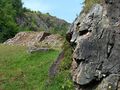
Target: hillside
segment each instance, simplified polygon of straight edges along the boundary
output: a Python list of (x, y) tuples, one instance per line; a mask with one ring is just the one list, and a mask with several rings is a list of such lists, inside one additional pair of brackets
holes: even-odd
[(68, 27), (70, 24), (64, 20), (60, 19), (59, 19), (56, 17), (50, 15), (49, 13), (43, 14), (39, 11), (38, 12), (34, 11), (26, 10), (25, 11), (22, 16), (16, 18), (17, 24), (21, 26), (20, 27), (29, 29), (31, 31), (51, 31), (52, 33), (52, 30), (56, 30), (56, 32), (65, 31), (69, 28)]
[(44, 31), (52, 33), (61, 34), (63, 36), (65, 36), (65, 34), (70, 24), (64, 20), (60, 19), (59, 19), (56, 17), (49, 15), (49, 13), (45, 14), (42, 14), (39, 10), (38, 12), (29, 10), (29, 9), (23, 7), (23, 5), (21, 1), (22, 0), (1, 0), (0, 7), (0, 13), (1, 11), (0, 18), (0, 42), (3, 42), (10, 38), (14, 37), (18, 32), (25, 31)]

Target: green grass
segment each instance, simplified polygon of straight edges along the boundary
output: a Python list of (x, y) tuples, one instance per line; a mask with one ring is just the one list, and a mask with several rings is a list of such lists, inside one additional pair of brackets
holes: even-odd
[[(47, 52), (43, 52), (35, 53), (31, 54), (27, 53), (25, 47), (17, 46), (0, 45), (0, 90), (43, 90), (45, 87), (48, 77), (48, 72), (49, 68), (58, 55), (59, 53), (59, 51), (56, 51), (52, 50)], [(56, 90), (53, 85), (52, 87), (51, 85), (52, 90)], [(58, 85), (54, 86), (59, 88), (58, 90), (61, 90)], [(59, 83), (59, 82), (60, 81), (56, 82)], [(50, 89), (45, 89), (48, 90)]]
[(71, 69), (72, 59), (72, 49), (68, 42), (65, 40), (63, 47), (62, 47), (64, 51), (64, 58), (60, 64), (59, 67), (59, 72), (55, 77), (55, 78), (50, 79), (50, 80), (47, 86), (45, 89), (46, 90), (48, 90), (47, 88), (49, 88), (49, 90), (69, 90), (74, 90), (74, 84), (72, 80), (71, 74), (71, 70), (70, 67)]
[(57, 74), (55, 78), (51, 78), (47, 86), (44, 90), (74, 90), (74, 85), (72, 81), (70, 70), (63, 70), (65, 71), (60, 71), (58, 74), (58, 76)]

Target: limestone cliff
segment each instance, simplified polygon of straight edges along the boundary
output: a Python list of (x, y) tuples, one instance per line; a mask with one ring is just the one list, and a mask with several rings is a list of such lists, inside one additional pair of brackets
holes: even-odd
[(76, 19), (71, 26), (71, 27), (67, 34), (67, 39), (71, 44), (74, 50), (73, 54), (72, 73), (73, 80), (76, 86), (76, 90), (120, 90), (120, 64), (120, 0), (102, 0), (104, 1), (100, 4), (95, 4), (88, 13), (87, 13), (83, 11)]

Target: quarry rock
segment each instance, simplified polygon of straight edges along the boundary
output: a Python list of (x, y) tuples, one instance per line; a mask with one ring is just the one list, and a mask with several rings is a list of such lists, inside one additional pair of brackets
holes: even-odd
[(103, 4), (97, 4), (93, 5), (93, 6), (88, 13), (82, 12), (75, 20), (71, 26), (71, 27), (67, 33), (67, 39), (70, 43), (70, 45), (74, 48), (73, 55), (72, 73), (73, 81), (74, 81), (76, 86), (76, 90), (117, 90), (119, 86), (118, 81), (119, 83), (120, 75), (120, 25), (119, 27), (120, 21), (120, 1), (118, 0), (104, 0)]
[(4, 44), (8, 44), (11, 45), (9, 44), (23, 45), (30, 45), (31, 43), (31, 45), (36, 42), (40, 42), (40, 41), (44, 40), (45, 37), (51, 34), (44, 32), (21, 32), (17, 34), (16, 33), (15, 37), (11, 38), (13, 39), (9, 39), (5, 42), (4, 43)]
[(7, 41), (4, 42), (4, 44), (13, 45), (21, 45), (26, 46), (28, 47), (28, 51), (30, 52), (41, 51), (47, 51), (51, 48), (52, 49), (60, 48), (59, 49), (61, 48), (63, 44), (63, 40), (61, 36), (56, 34), (52, 34), (45, 32), (35, 32), (31, 31), (33, 32), (21, 32), (15, 35), (16, 36), (12, 38), (7, 40)]

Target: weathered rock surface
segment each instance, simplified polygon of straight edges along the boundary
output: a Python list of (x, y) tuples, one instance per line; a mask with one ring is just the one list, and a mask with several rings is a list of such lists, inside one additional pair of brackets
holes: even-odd
[(72, 70), (73, 82), (74, 80), (76, 86), (76, 90), (119, 90), (119, 86), (120, 72), (120, 0), (104, 0), (104, 2), (102, 5), (98, 4), (94, 5), (91, 10), (87, 13), (83, 13), (79, 15), (73, 23), (68, 33), (67, 32), (67, 36), (68, 42), (69, 40), (71, 44), (74, 49), (73, 58)]
[(13, 37), (15, 38), (9, 39), (5, 42), (4, 43), (4, 44), (15, 45), (21, 45), (28, 46), (28, 50), (29, 52), (40, 51), (46, 51), (52, 48), (52, 49), (61, 48), (63, 43), (62, 37), (60, 35), (47, 33), (48, 32), (21, 32), (15, 35), (17, 36)]

